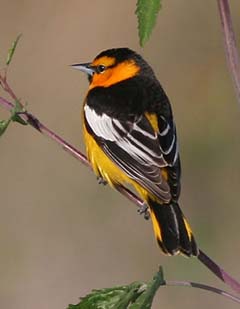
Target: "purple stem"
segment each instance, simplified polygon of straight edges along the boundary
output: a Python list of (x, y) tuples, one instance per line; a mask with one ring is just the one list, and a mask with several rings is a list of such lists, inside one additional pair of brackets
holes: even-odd
[(240, 283), (232, 277), (226, 272), (209, 257), (201, 250), (199, 250), (198, 259), (209, 269), (221, 280), (233, 289), (235, 292), (240, 293)]
[[(44, 135), (48, 137), (54, 141), (61, 146), (66, 151), (74, 157), (90, 168), (91, 168), (91, 166), (85, 155), (81, 153), (81, 152), (71, 145), (61, 137), (48, 128), (42, 123), (33, 115), (26, 111), (19, 114), (20, 117), (34, 128)], [(122, 186), (117, 187), (117, 190), (126, 197), (132, 202), (136, 204), (139, 208), (140, 207), (145, 204), (144, 203), (141, 199), (127, 188), (121, 185)], [(7, 110), (10, 110), (14, 108), (14, 104), (8, 101), (4, 98), (0, 96), (0, 105), (4, 106)]]
[(232, 77), (234, 83), (237, 99), (240, 106), (240, 62), (236, 44), (236, 41), (234, 32), (231, 18), (231, 14), (228, 0), (217, 0), (218, 2), (218, 7), (220, 15), (222, 29), (224, 38), (224, 42), (226, 57), (230, 73)]
[(2, 97), (0, 97), (0, 104), (6, 108), (6, 109), (10, 111), (10, 110), (14, 108), (14, 105), (13, 104)]
[(240, 303), (240, 298), (232, 294), (217, 288), (207, 285), (199, 283), (194, 282), (182, 281), (170, 281), (169, 280), (165, 281), (165, 283), (166, 286), (185, 286), (189, 287), (198, 288), (221, 295), (224, 297), (228, 298), (238, 303)]
[[(43, 124), (34, 116), (26, 111), (18, 115), (24, 120), (27, 121), (30, 125), (41, 133), (53, 140), (58, 144), (62, 146), (64, 150), (65, 150), (84, 164), (90, 168), (91, 167), (86, 157), (79, 151), (74, 147), (67, 142), (62, 138), (49, 129)], [(200, 249), (198, 258), (208, 269), (229, 286), (236, 292), (240, 293), (240, 284), (233, 278), (228, 274), (219, 266), (204, 253)], [(131, 191), (127, 188), (123, 186), (118, 186), (117, 190), (126, 197), (132, 202), (136, 204), (138, 207), (142, 207), (144, 205), (144, 201), (143, 201)], [(0, 105), (4, 106), (6, 109), (10, 110), (14, 108), (14, 104), (1, 97), (0, 98)]]

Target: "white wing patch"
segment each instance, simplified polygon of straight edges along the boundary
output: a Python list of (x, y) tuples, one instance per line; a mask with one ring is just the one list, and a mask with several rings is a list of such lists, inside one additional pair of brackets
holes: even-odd
[(87, 105), (84, 106), (85, 116), (87, 121), (95, 135), (96, 135), (106, 140), (112, 141), (116, 141), (117, 140), (119, 136), (115, 129), (114, 129), (112, 121), (110, 117), (109, 117), (105, 114), (99, 115), (92, 109)]
[[(168, 164), (164, 157), (159, 141), (159, 135), (155, 133), (151, 125), (145, 117), (141, 116), (134, 121), (129, 121), (123, 122), (115, 118), (110, 117), (106, 114), (99, 115), (87, 105), (84, 105), (85, 119), (96, 139), (101, 145), (103, 150), (108, 156), (114, 162), (132, 179), (151, 192), (155, 196), (164, 202), (169, 202), (171, 198), (170, 188), (168, 184), (162, 176), (161, 171), (162, 167), (168, 166)], [(172, 150), (172, 142), (170, 147)], [(170, 149), (165, 149), (163, 150), (167, 151)]]
[[(160, 160), (164, 160), (161, 152), (160, 145), (158, 153), (155, 152), (142, 143), (142, 142), (130, 134), (134, 131), (143, 135), (147, 139), (156, 140), (156, 144), (158, 137), (153, 131), (153, 134), (144, 130), (138, 126), (137, 122), (135, 122), (130, 130), (126, 130), (118, 119), (112, 118), (105, 114), (99, 115), (92, 109), (87, 105), (84, 106), (85, 116), (88, 123), (95, 135), (107, 141), (115, 142), (118, 146), (135, 158), (140, 162), (144, 163), (157, 164), (156, 162)], [(117, 127), (120, 131), (120, 132), (115, 128)]]

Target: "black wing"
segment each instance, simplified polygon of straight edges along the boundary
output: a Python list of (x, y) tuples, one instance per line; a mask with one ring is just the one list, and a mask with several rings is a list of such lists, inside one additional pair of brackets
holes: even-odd
[(171, 199), (171, 191), (167, 182), (162, 176), (161, 172), (161, 168), (169, 166), (169, 164), (166, 159), (169, 154), (166, 145), (160, 145), (159, 133), (155, 132), (147, 118), (145, 116), (141, 116), (130, 121), (122, 121), (118, 119), (110, 117), (104, 113), (99, 115), (92, 109), (85, 104), (85, 119), (87, 128), (91, 134), (93, 134), (95, 139), (110, 159), (114, 162), (132, 179), (133, 179), (143, 187), (164, 202), (169, 202)]
[(180, 180), (181, 176), (181, 166), (178, 148), (177, 137), (175, 125), (172, 119), (168, 120), (162, 116), (158, 116), (158, 122), (160, 130), (158, 135), (159, 137), (159, 141), (162, 153), (168, 165), (166, 168), (168, 175), (168, 183), (170, 187), (172, 198), (173, 200), (177, 201), (179, 197), (181, 188)]

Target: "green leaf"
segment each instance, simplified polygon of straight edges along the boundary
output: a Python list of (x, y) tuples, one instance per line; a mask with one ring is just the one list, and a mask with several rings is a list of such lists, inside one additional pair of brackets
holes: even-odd
[(8, 53), (6, 63), (7, 66), (11, 63), (12, 59), (18, 43), (22, 35), (21, 33), (20, 35), (18, 35), (14, 42), (13, 42), (11, 47), (8, 51)]
[(11, 115), (12, 113), (11, 119), (12, 121), (17, 122), (23, 125), (27, 125), (28, 123), (21, 118), (18, 114), (18, 113), (23, 112), (24, 112), (24, 110), (22, 106), (19, 101), (16, 100), (15, 102), (15, 106), (14, 109), (11, 110)]
[(142, 294), (139, 295), (139, 296), (133, 304), (129, 306), (129, 309), (147, 309), (151, 308), (154, 297), (157, 291), (160, 286), (165, 285), (164, 275), (163, 274), (163, 270), (161, 266), (159, 269), (159, 270), (150, 282), (147, 283), (145, 289)]
[(138, 20), (138, 26), (139, 34), (140, 46), (144, 46), (147, 40), (148, 40), (155, 25), (158, 13), (161, 7), (161, 1), (163, 0), (138, 0), (137, 3), (136, 13)]
[(99, 290), (94, 290), (89, 294), (81, 299), (80, 303), (75, 305), (70, 304), (68, 309), (96, 309), (94, 308), (103, 309), (127, 309), (125, 308), (134, 309), (146, 309), (151, 308), (152, 302), (157, 290), (160, 286), (165, 284), (165, 283), (161, 266), (159, 271), (154, 277), (151, 281), (146, 284), (141, 282), (134, 282), (129, 285), (103, 289)]
[(80, 303), (76, 305), (69, 305), (68, 309), (96, 309), (94, 308), (103, 309), (126, 309), (131, 301), (131, 300), (136, 298), (135, 294), (138, 294), (138, 290), (142, 283), (134, 283), (127, 286), (122, 286), (98, 290), (94, 290), (89, 294), (87, 296), (83, 297)]
[(12, 121), (17, 122), (23, 125), (27, 125), (28, 123), (21, 118), (18, 113), (23, 112), (24, 112), (24, 110), (22, 106), (19, 101), (15, 101), (15, 106), (11, 111), (11, 116), (6, 120), (0, 120), (0, 136), (2, 136), (8, 127), (9, 125)]
[(5, 132), (11, 121), (11, 117), (7, 120), (0, 120), (0, 136), (2, 136), (4, 132)]

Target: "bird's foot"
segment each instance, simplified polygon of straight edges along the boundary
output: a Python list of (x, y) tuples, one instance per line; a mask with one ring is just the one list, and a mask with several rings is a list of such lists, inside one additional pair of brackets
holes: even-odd
[(100, 176), (97, 177), (98, 184), (101, 184), (105, 186), (106, 184), (107, 186), (107, 181)]
[(148, 205), (144, 203), (142, 206), (141, 205), (137, 211), (140, 215), (144, 214), (144, 218), (145, 220), (149, 220), (150, 216)]

